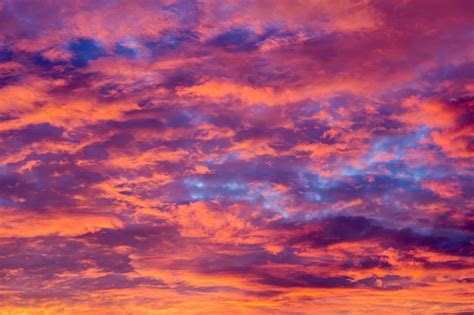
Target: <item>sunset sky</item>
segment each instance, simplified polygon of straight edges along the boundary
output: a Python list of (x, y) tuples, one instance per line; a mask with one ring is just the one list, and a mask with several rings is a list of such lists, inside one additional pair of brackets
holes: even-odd
[(0, 2), (0, 314), (142, 315), (157, 314), (474, 314), (474, 0), (306, 0), (106, 1), (100, 0), (30, 1), (4, 0)]

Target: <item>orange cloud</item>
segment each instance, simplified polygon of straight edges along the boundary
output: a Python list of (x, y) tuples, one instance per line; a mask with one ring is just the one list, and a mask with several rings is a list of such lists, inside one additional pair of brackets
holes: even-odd
[(111, 215), (90, 213), (72, 213), (68, 212), (62, 213), (57, 212), (46, 215), (36, 212), (20, 213), (17, 211), (3, 208), (1, 210), (3, 222), (0, 228), (0, 237), (34, 237), (51, 235), (68, 236), (75, 236), (97, 231), (103, 228), (120, 228), (124, 224), (116, 217)]

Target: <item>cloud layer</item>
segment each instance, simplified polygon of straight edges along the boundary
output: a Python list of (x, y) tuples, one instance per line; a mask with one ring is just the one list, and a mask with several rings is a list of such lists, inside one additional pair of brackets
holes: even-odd
[(197, 1), (3, 1), (0, 5), (0, 289), (0, 312), (8, 314), (225, 314), (466, 314), (473, 312), (474, 222), (474, 43), (473, 30), (474, 8), (471, 1)]

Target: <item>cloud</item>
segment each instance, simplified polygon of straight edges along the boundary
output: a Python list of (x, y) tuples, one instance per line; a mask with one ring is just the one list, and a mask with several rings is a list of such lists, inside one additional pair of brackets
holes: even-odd
[(48, 314), (129, 313), (215, 313), (252, 314), (367, 313), (382, 314), (472, 312), (473, 220), (473, 104), (472, 3), (468, 0), (438, 1), (333, 0), (295, 1), (112, 1), (0, 1), (0, 272), (0, 313)]
[[(403, 228), (399, 229), (386, 227), (373, 220), (362, 217), (355, 217), (340, 216), (325, 219), (315, 224), (314, 231), (296, 237), (292, 242), (309, 242), (312, 246), (321, 247), (344, 242), (356, 242), (371, 239), (380, 240), (388, 246), (403, 249), (413, 247), (424, 247), (431, 250), (449, 253), (454, 255), (471, 256), (474, 254), (473, 248), (471, 243), (472, 239), (471, 235), (452, 231), (417, 231), (411, 228)], [(309, 230), (314, 228), (308, 225)]]
[(2, 209), (3, 224), (0, 230), (0, 237), (33, 237), (49, 235), (72, 236), (80, 235), (99, 230), (103, 228), (119, 228), (123, 225), (120, 220), (112, 216), (90, 213), (62, 214), (64, 213), (44, 214), (36, 212), (30, 212), (28, 217), (16, 211)]

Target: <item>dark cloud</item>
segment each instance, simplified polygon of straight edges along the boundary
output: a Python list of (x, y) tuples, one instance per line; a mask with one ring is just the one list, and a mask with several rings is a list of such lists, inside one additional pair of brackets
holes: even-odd
[(409, 277), (402, 277), (395, 275), (388, 275), (381, 277), (373, 276), (359, 280), (355, 280), (350, 277), (345, 276), (329, 277), (321, 277), (308, 274), (300, 274), (290, 278), (282, 278), (271, 276), (267, 276), (261, 279), (261, 283), (278, 287), (297, 287), (320, 288), (345, 288), (366, 287), (374, 289), (387, 290), (395, 290), (402, 289), (412, 284)]
[(422, 247), (432, 250), (462, 256), (471, 256), (474, 254), (471, 242), (473, 236), (457, 231), (443, 230), (417, 231), (411, 228), (403, 228), (399, 229), (387, 227), (372, 219), (368, 219), (364, 217), (342, 216), (325, 218), (314, 225), (314, 231), (296, 237), (291, 241), (294, 243), (308, 242), (315, 247), (323, 247), (334, 244), (346, 242), (355, 242), (367, 240), (377, 240), (387, 246), (404, 249)]

